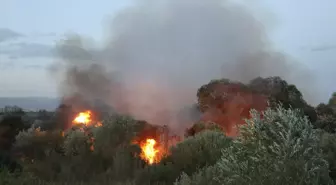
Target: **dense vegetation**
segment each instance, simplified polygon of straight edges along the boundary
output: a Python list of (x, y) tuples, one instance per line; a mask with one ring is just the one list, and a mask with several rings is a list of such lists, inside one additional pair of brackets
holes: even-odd
[[(219, 80), (213, 81), (201, 87), (197, 93), (198, 101), (197, 109), (201, 115), (212, 115), (210, 118), (206, 116), (205, 122), (196, 122), (194, 126), (186, 130), (185, 139), (170, 149), (170, 155), (165, 156), (158, 164), (149, 165), (139, 157), (140, 149), (138, 145), (130, 143), (147, 127), (145, 123), (124, 115), (115, 115), (106, 118), (101, 127), (88, 127), (84, 132), (77, 129), (69, 129), (64, 132), (64, 120), (59, 119), (58, 112), (54, 113), (45, 111), (33, 113), (24, 112), (19, 107), (7, 107), (1, 116), (0, 129), (0, 184), (18, 185), (22, 184), (31, 185), (73, 185), (136, 184), (215, 185), (230, 184), (234, 185), (247, 184), (254, 185), (273, 184), (314, 185), (335, 184), (336, 180), (336, 137), (335, 133), (336, 123), (336, 93), (332, 96), (327, 104), (321, 104), (316, 107), (312, 107), (305, 102), (299, 90), (294, 86), (277, 77), (253, 79), (249, 84), (243, 84), (226, 80)], [(239, 122), (239, 135), (235, 137), (228, 137), (224, 133), (228, 131), (232, 121)], [(267, 98), (268, 104), (264, 105), (263, 98)], [(236, 105), (235, 109), (228, 105)], [(94, 137), (94, 150), (92, 150), (93, 142)]]

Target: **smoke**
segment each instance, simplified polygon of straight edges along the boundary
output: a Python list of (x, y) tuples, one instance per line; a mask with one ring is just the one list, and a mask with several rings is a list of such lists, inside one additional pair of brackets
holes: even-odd
[(180, 130), (187, 126), (180, 123), (180, 111), (196, 102), (197, 89), (202, 85), (207, 83), (212, 79), (227, 78), (245, 83), (256, 77), (278, 76), (306, 88), (306, 84), (299, 80), (297, 76), (308, 75), (307, 71), (296, 70), (297, 63), (289, 62), (285, 54), (273, 50), (266, 33), (265, 25), (258, 21), (248, 9), (240, 4), (227, 0), (139, 0), (121, 11), (112, 19), (108, 35), (103, 47), (96, 47), (79, 36), (72, 36), (60, 43), (58, 50), (63, 59), (55, 65), (60, 78), (60, 93), (65, 97), (77, 96), (86, 101), (92, 102), (98, 100), (113, 107), (117, 112), (130, 114), (136, 118), (160, 125), (167, 124), (171, 127)]

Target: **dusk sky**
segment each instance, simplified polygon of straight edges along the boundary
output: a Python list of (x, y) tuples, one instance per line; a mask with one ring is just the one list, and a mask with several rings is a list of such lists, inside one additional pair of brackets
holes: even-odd
[[(120, 0), (98, 0), (94, 1), (84, 0), (0, 0), (0, 97), (17, 96), (48, 96), (53, 97), (57, 96), (56, 83), (49, 74), (48, 67), (54, 59), (53, 54), (53, 46), (65, 33), (74, 32), (94, 39), (98, 42), (102, 40), (110, 19), (122, 8), (129, 5), (132, 1)], [(262, 0), (247, 3), (242, 2), (250, 7), (263, 22), (270, 28), (268, 33), (274, 46), (280, 51), (288, 54), (294, 59), (306, 65), (315, 74), (320, 88), (324, 89), (324, 102), (336, 88), (334, 81), (336, 77), (336, 0)]]

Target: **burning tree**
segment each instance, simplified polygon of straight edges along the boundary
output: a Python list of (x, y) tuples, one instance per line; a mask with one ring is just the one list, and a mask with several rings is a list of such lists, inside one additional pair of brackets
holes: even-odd
[(244, 118), (251, 118), (250, 110), (254, 109), (260, 112), (264, 111), (268, 106), (274, 108), (280, 104), (285, 108), (300, 109), (301, 113), (307, 116), (312, 122), (316, 122), (316, 113), (313, 107), (307, 104), (303, 99), (301, 92), (293, 85), (289, 84), (284, 80), (279, 77), (275, 77), (263, 78), (259, 77), (250, 81), (250, 83), (246, 84), (225, 79), (219, 80), (214, 80), (200, 87), (197, 93), (199, 107), (202, 113), (201, 120), (206, 123), (215, 123), (222, 127), (228, 136), (236, 136), (238, 133), (237, 127), (240, 125), (245, 124)]
[[(139, 127), (144, 127), (140, 129), (133, 139), (132, 143), (139, 145), (141, 149), (140, 157), (149, 164), (157, 163), (163, 155), (163, 146), (160, 142), (159, 137), (160, 139), (160, 134), (158, 131), (159, 128), (142, 121), (139, 121), (135, 124), (139, 124)], [(88, 137), (89, 135), (90, 150), (94, 151), (94, 141), (97, 139), (93, 135), (93, 131), (87, 128), (91, 126), (95, 127), (99, 127), (103, 126), (102, 122), (93, 120), (94, 117), (92, 111), (88, 110), (87, 111), (81, 112), (77, 114), (72, 122), (74, 125), (74, 127), (79, 127)]]
[(154, 163), (159, 162), (158, 155), (158, 153), (161, 151), (158, 149), (156, 149), (157, 141), (154, 139), (148, 138), (150, 139), (147, 139), (143, 142), (140, 145), (140, 146), (142, 150), (140, 157), (150, 164), (150, 165)]
[(229, 80), (224, 79), (222, 80), (215, 80), (203, 86), (199, 89), (197, 94), (199, 107), (203, 114), (202, 115), (201, 120), (204, 122), (216, 123), (223, 128), (227, 135), (234, 136), (238, 134), (237, 125), (245, 124), (243, 119), (250, 117), (249, 112), (251, 109), (255, 109), (259, 111), (263, 111), (267, 106), (267, 97), (263, 95), (254, 92), (246, 85), (238, 82), (234, 82)]

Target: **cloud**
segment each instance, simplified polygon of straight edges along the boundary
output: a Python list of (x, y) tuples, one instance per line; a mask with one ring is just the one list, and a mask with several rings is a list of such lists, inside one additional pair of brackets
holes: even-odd
[(336, 49), (336, 45), (322, 45), (320, 46), (319, 46), (311, 48), (311, 51), (315, 52), (326, 51), (332, 50)]
[(6, 41), (11, 39), (15, 39), (21, 37), (25, 36), (24, 35), (20, 33), (14, 31), (6, 28), (0, 28), (0, 42)]
[[(23, 58), (54, 58), (60, 57), (68, 59), (72, 60), (74, 59), (81, 60), (89, 58), (93, 58), (100, 55), (100, 51), (94, 49), (86, 51), (83, 51), (83, 48), (79, 47), (75, 44), (70, 44), (66, 46), (58, 47), (58, 45), (54, 43), (56, 39), (58, 42), (63, 38), (55, 33), (36, 33), (28, 35), (24, 35), (6, 28), (0, 28), (0, 54), (11, 59), (15, 60)], [(83, 57), (83, 52), (86, 52), (87, 55)], [(7, 42), (1, 42), (5, 40)]]
[(29, 65), (25, 65), (24, 68), (29, 69), (38, 69), (36, 70), (42, 69), (46, 69), (46, 66), (41, 64), (27, 64)]
[(4, 55), (9, 58), (13, 59), (24, 58), (30, 58), (43, 57), (54, 58), (55, 48), (53, 44), (55, 40), (59, 40), (59, 36), (55, 33), (35, 33), (27, 35), (24, 35), (18, 32), (5, 28), (0, 28), (0, 55)]
[(42, 57), (54, 57), (54, 47), (46, 44), (34, 43), (20, 42), (22, 43), (15, 43), (7, 44), (5, 48), (0, 50), (0, 54), (2, 54), (6, 55), (11, 58), (23, 58)]
[(14, 63), (11, 61), (7, 61), (5, 62), (0, 62), (0, 70), (7, 70), (12, 69), (16, 66), (15, 63)]
[(39, 57), (29, 58), (13, 57), (9, 55), (1, 55), (0, 53), (0, 75), (1, 74), (3, 70), (34, 70), (32, 71), (39, 70), (43, 71), (47, 70), (47, 67), (56, 59), (49, 57)]

